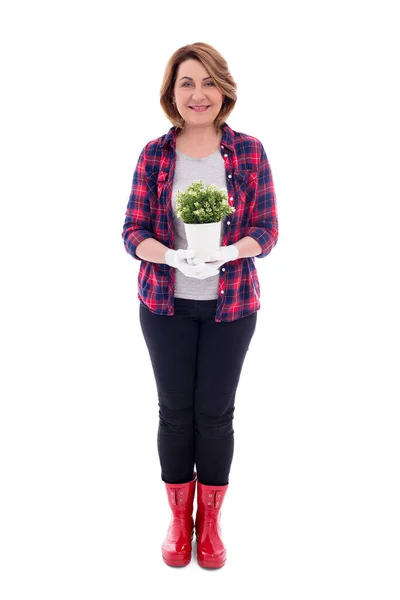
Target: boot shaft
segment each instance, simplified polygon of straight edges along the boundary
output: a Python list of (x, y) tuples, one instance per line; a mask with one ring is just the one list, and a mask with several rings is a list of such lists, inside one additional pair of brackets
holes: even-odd
[(195, 527), (198, 532), (204, 522), (213, 522), (219, 525), (220, 519), (220, 512), (229, 484), (222, 486), (209, 486), (197, 482), (197, 508), (195, 520)]
[(165, 482), (165, 486), (169, 505), (173, 514), (176, 515), (192, 515), (195, 491), (197, 478), (195, 473), (192, 481), (185, 483), (177, 484), (173, 484)]
[(222, 486), (209, 486), (197, 482), (197, 499), (198, 511), (201, 513), (210, 513), (216, 516), (219, 512), (223, 503), (229, 484)]

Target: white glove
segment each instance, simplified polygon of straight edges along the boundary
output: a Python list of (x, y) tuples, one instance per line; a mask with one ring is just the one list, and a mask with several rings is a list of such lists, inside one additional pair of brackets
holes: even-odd
[[(228, 246), (220, 246), (218, 250), (212, 252), (203, 260), (208, 263), (212, 263), (208, 266), (218, 269), (224, 264), (229, 261), (237, 259), (239, 253), (239, 249), (234, 245), (230, 245)], [(190, 256), (187, 261), (189, 265), (193, 265), (197, 264), (198, 259), (194, 257)]]
[(204, 279), (212, 276), (219, 275), (219, 271), (214, 266), (208, 265), (198, 259), (193, 264), (189, 264), (187, 260), (195, 257), (195, 250), (190, 250), (178, 249), (180, 250), (168, 249), (165, 254), (165, 258), (166, 264), (179, 270), (186, 276), (200, 279)]

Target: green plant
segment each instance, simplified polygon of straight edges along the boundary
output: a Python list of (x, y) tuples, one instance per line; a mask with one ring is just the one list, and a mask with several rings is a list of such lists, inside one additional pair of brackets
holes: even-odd
[(176, 191), (176, 197), (177, 215), (184, 223), (193, 224), (199, 224), (219, 222), (222, 218), (235, 212), (235, 208), (229, 205), (227, 193), (224, 189), (219, 189), (213, 184), (204, 185), (202, 181), (199, 180), (194, 182), (183, 191)]

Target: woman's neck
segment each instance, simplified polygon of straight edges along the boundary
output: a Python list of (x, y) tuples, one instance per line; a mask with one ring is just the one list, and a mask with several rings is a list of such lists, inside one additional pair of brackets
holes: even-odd
[(207, 147), (211, 145), (216, 144), (220, 142), (222, 137), (222, 133), (216, 131), (214, 127), (211, 129), (195, 129), (190, 130), (184, 129), (179, 131), (177, 135), (177, 139), (181, 142), (188, 145), (192, 145), (198, 147)]

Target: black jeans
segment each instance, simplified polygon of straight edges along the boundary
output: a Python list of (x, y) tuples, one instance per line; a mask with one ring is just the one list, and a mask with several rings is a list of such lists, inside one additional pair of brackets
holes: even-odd
[(215, 322), (216, 300), (198, 300), (174, 298), (175, 314), (171, 316), (157, 315), (140, 303), (140, 323), (152, 364), (158, 393), (159, 419), (157, 441), (162, 481), (169, 483), (183, 483), (192, 480), (196, 470), (199, 482), (205, 485), (224, 485), (228, 483), (234, 448), (234, 435), (233, 424), (235, 396), (244, 360), (256, 327), (257, 311), (247, 316), (231, 322)]

